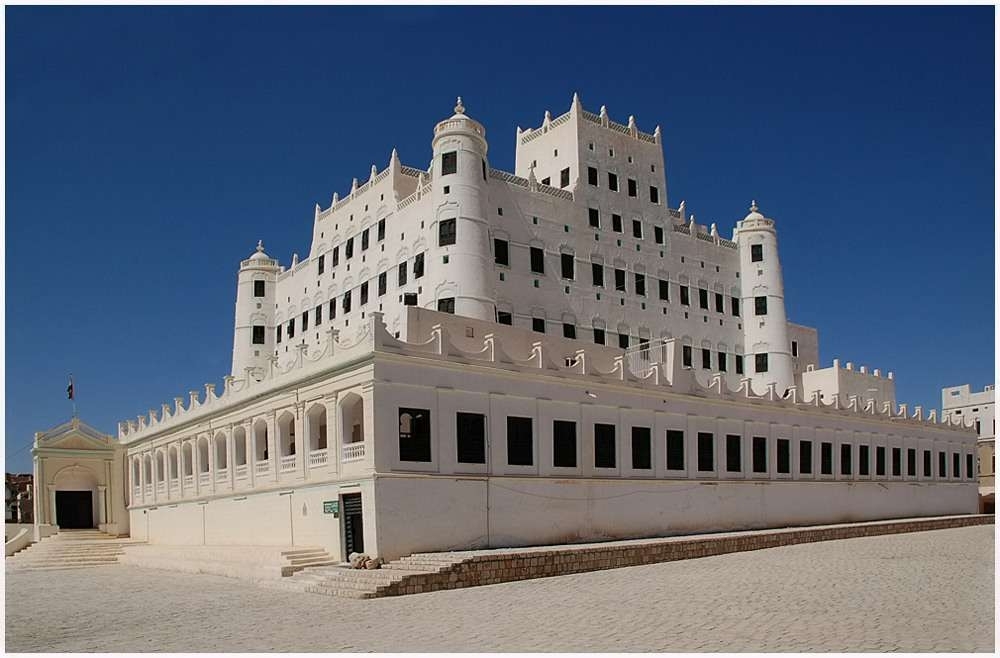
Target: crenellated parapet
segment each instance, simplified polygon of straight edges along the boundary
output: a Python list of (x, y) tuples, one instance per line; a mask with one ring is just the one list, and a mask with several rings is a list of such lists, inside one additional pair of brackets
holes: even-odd
[(525, 144), (568, 122), (575, 117), (595, 124), (613, 132), (632, 137), (637, 140), (653, 144), (661, 144), (661, 127), (656, 126), (653, 133), (647, 133), (638, 129), (635, 117), (630, 115), (626, 124), (621, 124), (610, 119), (606, 107), (602, 105), (598, 114), (587, 111), (583, 108), (578, 95), (574, 93), (570, 108), (567, 112), (555, 118), (546, 110), (541, 124), (538, 128), (518, 129), (517, 137), (519, 144)]

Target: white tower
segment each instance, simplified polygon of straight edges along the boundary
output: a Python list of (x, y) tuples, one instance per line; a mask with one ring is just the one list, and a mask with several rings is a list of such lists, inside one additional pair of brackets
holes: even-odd
[(489, 165), (486, 158), (488, 147), (483, 126), (465, 114), (465, 109), (459, 96), (453, 115), (435, 125), (433, 142), (433, 192), (436, 215), (431, 223), (435, 230), (430, 238), (436, 246), (442, 244), (442, 222), (446, 228), (454, 224), (454, 244), (448, 244), (448, 237), (440, 248), (430, 252), (436, 254), (434, 263), (428, 265), (434, 300), (455, 297), (454, 312), (459, 315), (489, 321), (495, 320), (495, 299), (492, 279), (493, 269), (487, 215)]
[(740, 252), (741, 305), (746, 351), (744, 371), (752, 381), (754, 391), (760, 394), (764, 393), (768, 384), (775, 383), (778, 395), (782, 395), (794, 383), (793, 366), (787, 329), (787, 320), (784, 300), (782, 271), (778, 255), (777, 238), (773, 220), (763, 217), (754, 201), (747, 216), (737, 224), (734, 234)]
[(232, 375), (236, 377), (246, 376), (248, 368), (260, 373), (266, 370), (268, 360), (275, 348), (274, 322), (276, 278), (279, 271), (278, 262), (265, 254), (262, 242), (258, 242), (255, 253), (242, 261), (238, 275), (233, 348)]

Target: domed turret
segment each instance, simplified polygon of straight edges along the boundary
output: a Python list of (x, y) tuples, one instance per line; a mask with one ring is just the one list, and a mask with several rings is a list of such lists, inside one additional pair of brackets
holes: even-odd
[(263, 372), (275, 347), (274, 315), (276, 278), (280, 268), (277, 261), (266, 254), (262, 241), (258, 241), (255, 251), (241, 263), (238, 277), (233, 348), (232, 375), (236, 377), (246, 376), (246, 368), (251, 368), (257, 373)]

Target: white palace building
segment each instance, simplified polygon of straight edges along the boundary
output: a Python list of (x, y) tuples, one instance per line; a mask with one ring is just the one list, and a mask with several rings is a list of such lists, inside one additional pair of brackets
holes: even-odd
[(239, 267), (232, 366), (220, 392), (211, 384), (118, 426), (131, 537), (166, 544), (321, 546), (340, 558), (356, 550), (390, 559), (418, 551), (516, 546), (737, 529), (977, 512), (974, 430), (896, 402), (893, 375), (848, 364), (818, 370), (817, 332), (787, 321), (775, 223), (754, 204), (728, 238), (669, 203), (660, 130), (640, 132), (631, 116), (625, 125), (585, 110), (575, 95), (568, 112), (518, 134), (514, 174), (491, 168), (485, 129), (459, 104), (434, 129), (430, 168), (404, 167), (394, 150), (387, 167), (315, 211), (311, 251), (285, 267), (259, 247)]

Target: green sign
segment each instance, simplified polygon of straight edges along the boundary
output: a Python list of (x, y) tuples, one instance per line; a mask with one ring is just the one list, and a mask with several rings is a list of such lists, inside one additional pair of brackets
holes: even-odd
[(323, 501), (323, 510), (324, 514), (333, 514), (335, 517), (339, 515), (339, 501)]

